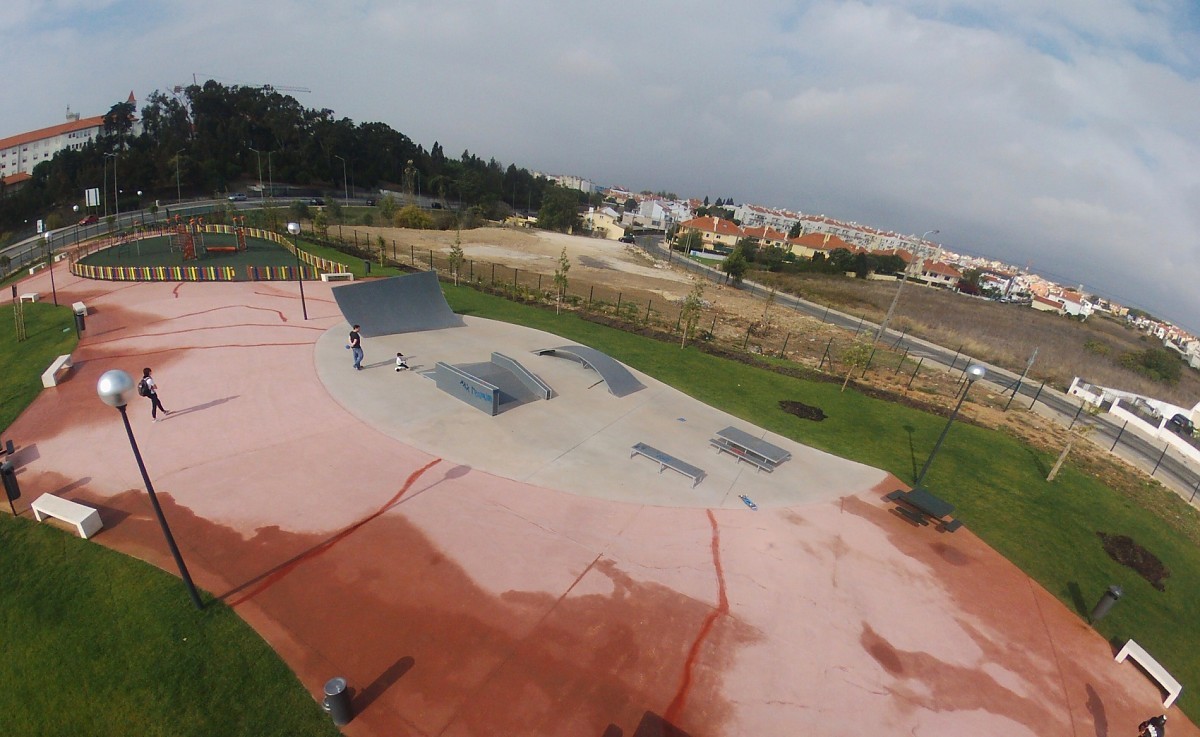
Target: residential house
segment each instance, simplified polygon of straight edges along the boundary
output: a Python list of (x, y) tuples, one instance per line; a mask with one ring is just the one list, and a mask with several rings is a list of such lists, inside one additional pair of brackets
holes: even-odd
[(1065, 314), (1062, 302), (1056, 300), (1045, 296), (1034, 294), (1030, 305), (1034, 310), (1049, 312), (1060, 315)]
[(51, 159), (61, 150), (78, 150), (101, 134), (103, 130), (103, 115), (82, 119), (68, 110), (66, 122), (53, 126), (0, 139), (0, 178), (4, 179), (6, 184), (16, 184), (28, 178), (16, 175), (29, 175), (38, 164)]
[(591, 232), (593, 236), (614, 240), (617, 240), (625, 236), (629, 226), (622, 222), (622, 214), (610, 206), (606, 206), (601, 208), (589, 207), (583, 218), (583, 229)]
[(692, 230), (701, 234), (704, 250), (731, 250), (735, 247), (738, 240), (743, 236), (742, 229), (729, 220), (712, 216), (703, 216), (683, 221), (680, 225), (677, 237)]
[(931, 259), (924, 259), (920, 273), (913, 278), (932, 286), (953, 287), (962, 279), (962, 273), (957, 269), (949, 264)]

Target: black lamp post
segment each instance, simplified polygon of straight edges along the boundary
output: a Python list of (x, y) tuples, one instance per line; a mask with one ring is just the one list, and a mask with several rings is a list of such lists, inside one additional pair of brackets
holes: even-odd
[(288, 232), (294, 236), (294, 248), (296, 260), (296, 267), (297, 279), (302, 305), (302, 309), (305, 321), (308, 319), (303, 287), (302, 268), (299, 254), (300, 250), (298, 237), (301, 231), (299, 222), (289, 222), (287, 226)]
[(154, 511), (172, 555), (175, 561), (193, 604), (199, 609), (203, 609), (203, 603), (189, 573), (160, 506), (136, 442), (127, 414), (127, 397), (133, 392), (135, 384), (131, 376), (124, 371), (115, 369), (106, 372), (101, 376), (97, 384), (97, 393), (103, 402), (116, 408), (121, 414), (131, 447)]
[(920, 486), (949, 431), (973, 383), (986, 375), (986, 368), (978, 364), (973, 364), (967, 368), (966, 373), (968, 382), (949, 419), (924, 465), (914, 483), (914, 487)]
[(47, 251), (48, 265), (52, 289), (53, 304), (58, 307), (54, 276), (54, 257), (52, 245), (52, 233), (48, 231), (43, 234)]

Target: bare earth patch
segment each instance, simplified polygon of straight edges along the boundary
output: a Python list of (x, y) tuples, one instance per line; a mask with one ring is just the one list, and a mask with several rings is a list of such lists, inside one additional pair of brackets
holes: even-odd
[(1119, 535), (1111, 535), (1101, 532), (1097, 532), (1106, 553), (1115, 561), (1135, 571), (1159, 591), (1165, 590), (1165, 581), (1170, 575), (1169, 569), (1154, 555), (1127, 536)]

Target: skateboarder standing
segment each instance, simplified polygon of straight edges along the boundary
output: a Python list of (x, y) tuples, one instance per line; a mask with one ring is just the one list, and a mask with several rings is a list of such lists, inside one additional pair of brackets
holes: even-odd
[(349, 341), (348, 346), (352, 351), (355, 370), (361, 370), (361, 364), (364, 357), (364, 353), (361, 344), (360, 325), (356, 324), (352, 326), (352, 330), (349, 334)]

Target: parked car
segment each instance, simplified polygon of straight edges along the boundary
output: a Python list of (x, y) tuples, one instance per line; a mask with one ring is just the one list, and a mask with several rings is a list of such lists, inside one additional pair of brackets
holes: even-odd
[(623, 243), (631, 244), (635, 243), (635, 239), (633, 235), (624, 235), (617, 240)]
[(323, 198), (318, 197), (314, 197), (309, 200), (308, 204), (312, 206), (324, 206), (325, 202)]
[(248, 196), (244, 193), (233, 193), (228, 196), (228, 201), (246, 201)]
[(98, 216), (94, 215), (88, 215), (81, 219), (78, 223), (79, 226), (84, 226), (94, 224), (98, 222)]
[(366, 202), (366, 206), (371, 207), (375, 206), (377, 203), (376, 199), (372, 198), (367, 198), (365, 202)]
[(1180, 413), (1176, 413), (1167, 423), (1168, 429), (1179, 434), (1189, 436), (1193, 435), (1195, 428), (1191, 419)]

